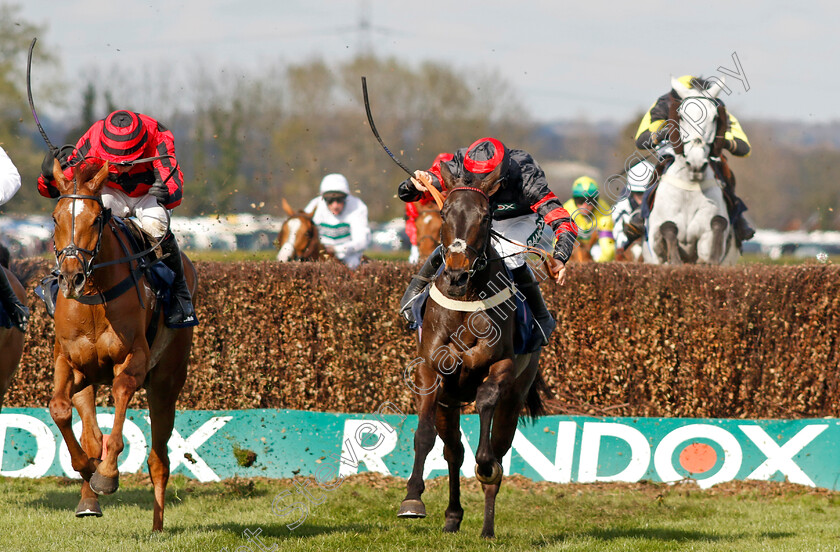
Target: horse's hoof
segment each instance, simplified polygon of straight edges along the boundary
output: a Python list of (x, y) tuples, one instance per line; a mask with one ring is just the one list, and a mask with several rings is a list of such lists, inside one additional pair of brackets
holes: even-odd
[(92, 516), (99, 517), (103, 515), (97, 499), (93, 498), (84, 498), (80, 500), (75, 512), (75, 516), (80, 518)]
[(421, 500), (407, 499), (402, 502), (397, 515), (403, 518), (426, 518), (426, 512), (424, 503)]
[(98, 495), (106, 495), (113, 494), (119, 487), (119, 477), (110, 477), (104, 476), (96, 472), (91, 477), (89, 483), (91, 489)]
[(502, 479), (503, 471), (501, 464), (498, 461), (494, 463), (492, 471), (490, 476), (486, 477), (480, 473), (479, 466), (480, 465), (476, 464), (475, 469), (475, 473), (477, 480), (483, 484), (488, 485), (495, 485), (500, 483)]
[(459, 532), (461, 520), (447, 520), (443, 529), (443, 532), (448, 533), (455, 533)]

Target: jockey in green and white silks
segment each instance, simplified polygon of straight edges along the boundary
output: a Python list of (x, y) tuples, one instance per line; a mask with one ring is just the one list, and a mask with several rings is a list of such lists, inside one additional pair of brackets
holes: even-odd
[(313, 213), (312, 220), (317, 225), (321, 242), (325, 248), (350, 268), (357, 268), (361, 262), (363, 252), (369, 246), (371, 235), (368, 220), (368, 208), (359, 197), (351, 196), (347, 180), (343, 175), (335, 173), (324, 176), (320, 186), (320, 195), (309, 202), (303, 211)]

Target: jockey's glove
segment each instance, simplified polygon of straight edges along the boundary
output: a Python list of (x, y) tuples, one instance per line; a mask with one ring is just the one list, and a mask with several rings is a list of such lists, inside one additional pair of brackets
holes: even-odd
[(47, 182), (54, 180), (53, 174), (54, 160), (58, 159), (62, 170), (66, 169), (68, 165), (68, 157), (72, 154), (75, 149), (74, 146), (68, 144), (54, 151), (48, 151), (43, 160), (41, 169), (42, 175)]
[(162, 183), (164, 182), (156, 181), (155, 182), (148, 191), (147, 193), (157, 198), (158, 204), (165, 205), (169, 202), (170, 196), (168, 188)]

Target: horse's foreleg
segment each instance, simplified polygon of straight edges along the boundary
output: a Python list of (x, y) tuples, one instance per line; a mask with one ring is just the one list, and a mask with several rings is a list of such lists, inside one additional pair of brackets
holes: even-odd
[[(81, 445), (92, 465), (98, 464), (102, 451), (102, 433), (97, 423), (95, 409), (95, 402), (96, 386), (90, 385), (72, 396), (72, 402), (79, 414), (82, 424)], [(83, 517), (92, 516), (101, 517), (102, 513), (97, 494), (92, 491), (88, 481), (83, 481), (80, 501), (77, 506), (75, 513), (76, 517)]]
[(662, 223), (659, 230), (666, 247), (666, 263), (673, 265), (682, 265), (682, 260), (679, 251), (678, 234), (678, 230), (675, 223), (670, 221)]
[[(425, 506), (420, 497), (425, 489), (423, 474), (425, 461), (435, 442), (435, 434), (434, 417), (437, 401), (437, 391), (433, 391), (428, 394), (418, 396), (418, 425), (414, 439), (415, 456), (412, 473), (407, 483), (407, 493), (405, 498), (402, 502), (398, 513), (399, 517), (417, 518), (426, 516)], [(429, 382), (423, 382), (424, 376), (423, 372), (431, 372), (423, 364), (417, 372), (418, 384), (424, 389), (428, 389), (430, 384), (434, 384), (434, 378)]]
[(710, 224), (712, 232), (712, 245), (708, 263), (716, 265), (720, 264), (723, 258), (725, 243), (725, 233), (727, 225), (727, 220), (723, 217), (719, 215), (715, 215), (711, 220)]
[(49, 404), (50, 415), (61, 433), (71, 458), (71, 465), (82, 477), (86, 482), (90, 479), (96, 467), (82, 448), (72, 430), (72, 407), (71, 398), (75, 390), (73, 369), (70, 364), (63, 355), (57, 355), (55, 362), (54, 385), (54, 392)]
[(436, 424), (438, 433), (444, 444), (444, 457), (448, 463), (449, 481), (449, 503), (445, 513), (445, 525), (443, 531), (448, 532), (458, 532), (464, 513), (460, 500), (460, 471), (464, 457), (464, 450), (460, 434), (460, 407), (440, 407), (437, 411)]
[(90, 481), (92, 490), (98, 494), (111, 494), (117, 490), (119, 485), (118, 458), (124, 448), (123, 430), (128, 404), (145, 377), (147, 370), (148, 355), (136, 352), (129, 355), (121, 370), (115, 366), (116, 375), (112, 384), (112, 392), (115, 410), (113, 427), (107, 441), (107, 451), (102, 462), (97, 468)]

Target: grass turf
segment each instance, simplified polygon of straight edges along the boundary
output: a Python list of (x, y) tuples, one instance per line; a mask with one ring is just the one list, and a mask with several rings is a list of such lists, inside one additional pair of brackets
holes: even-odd
[[(462, 480), (464, 519), (459, 535), (441, 533), (447, 497), (447, 483), (441, 478), (429, 482), (424, 496), (429, 517), (421, 520), (400, 520), (394, 515), (405, 490), (404, 480), (364, 474), (347, 479), (338, 489), (323, 494), (314, 488), (312, 497), (323, 502), (310, 507), (307, 519), (293, 531), (287, 527), (303, 510), (278, 518), (271, 507), (305, 501), (290, 481), (237, 480), (203, 484), (181, 477), (173, 477), (168, 490), (164, 533), (151, 534), (152, 496), (148, 478), (124, 475), (119, 492), (101, 500), (105, 517), (77, 519), (72, 514), (78, 499), (79, 482), (56, 478), (33, 480), (0, 478), (0, 551), (230, 551), (262, 550), (319, 551), (373, 550), (394, 551), (425, 550), (572, 550), (576, 551), (663, 550), (717, 551), (722, 550), (840, 550), (840, 494), (780, 483), (728, 483), (703, 492), (693, 485), (627, 484), (567, 485), (534, 483), (519, 477), (507, 478), (497, 501), (496, 540), (480, 539), (484, 496), (475, 480)], [(259, 541), (246, 539), (244, 531), (258, 532)], [(276, 498), (285, 491), (292, 493), (287, 497)]]

